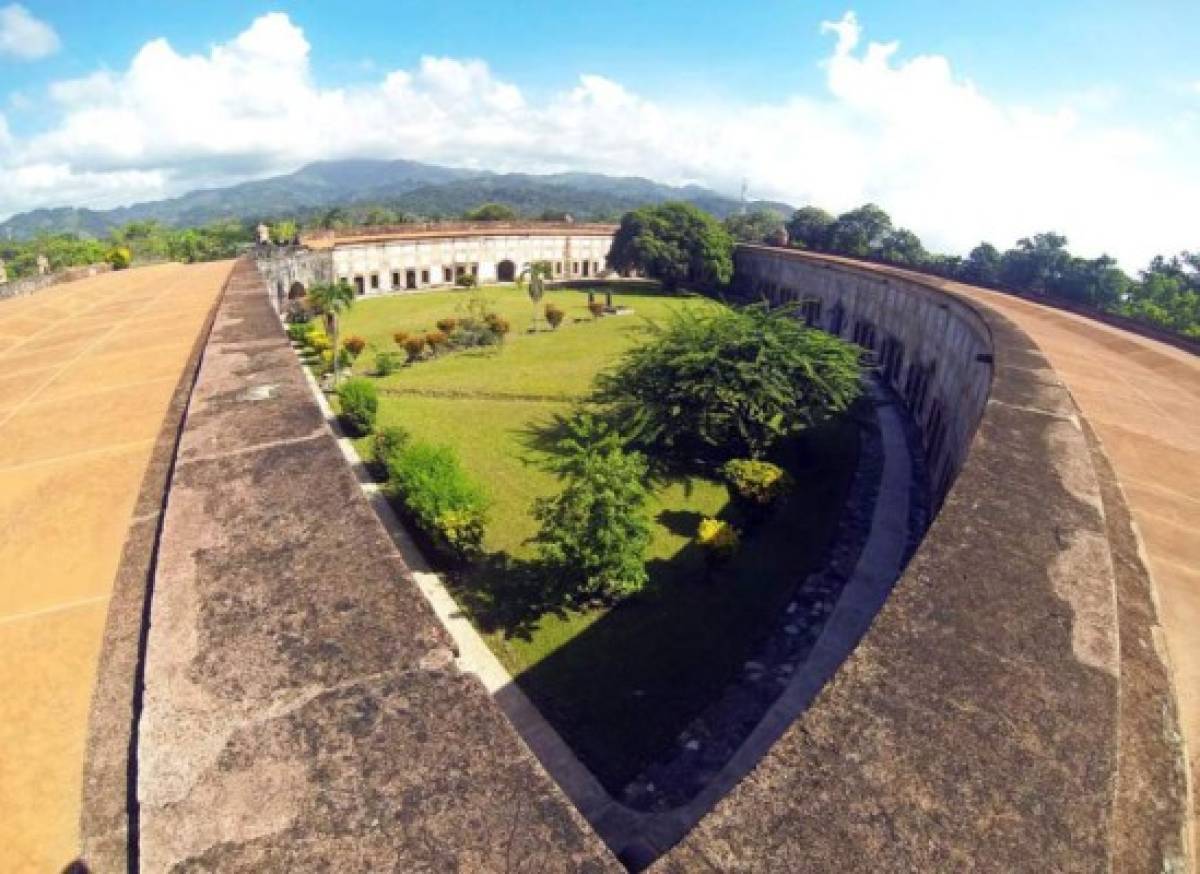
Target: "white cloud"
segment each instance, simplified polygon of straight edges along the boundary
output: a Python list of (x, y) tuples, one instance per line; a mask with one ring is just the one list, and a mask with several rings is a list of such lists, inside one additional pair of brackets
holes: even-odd
[(0, 8), (0, 57), (10, 57), (22, 60), (34, 60), (48, 56), (58, 51), (60, 47), (60, 41), (56, 32), (49, 24), (36, 18), (22, 5), (14, 3)]
[(371, 86), (323, 89), (311, 76), (308, 40), (285, 14), (260, 16), (244, 33), (204, 54), (182, 55), (163, 39), (146, 43), (123, 72), (103, 71), (50, 86), (59, 120), (40, 135), (0, 143), (0, 170), (12, 184), (0, 185), (0, 215), (38, 205), (66, 203), (103, 206), (177, 193), (184, 189), (294, 169), (306, 161), (347, 156), (399, 157), (499, 170), (552, 171), (568, 169), (643, 175), (674, 183), (699, 182), (732, 193), (746, 177), (754, 195), (843, 210), (874, 199), (934, 247), (961, 252), (985, 238), (1007, 246), (1017, 237), (1048, 229), (1065, 231), (1081, 254), (1110, 251), (1133, 269), (1154, 253), (1191, 246), (1188, 205), (1200, 195), (1200, 172), (1188, 154), (1185, 137), (1167, 128), (1152, 135), (1138, 129), (1094, 123), (1090, 101), (1065, 99), (1053, 112), (1003, 103), (986, 95), (939, 54), (902, 57), (897, 43), (863, 43), (863, 29), (853, 13), (821, 27), (834, 37), (823, 67), (826, 91), (770, 102), (720, 105), (701, 95), (687, 105), (661, 104), (612, 79), (584, 74), (570, 87), (536, 104), (478, 60), (425, 57), (413, 69), (389, 71)]

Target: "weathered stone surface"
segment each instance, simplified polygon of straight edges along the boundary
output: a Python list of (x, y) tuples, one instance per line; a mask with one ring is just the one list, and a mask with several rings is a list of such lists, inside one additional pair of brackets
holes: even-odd
[[(192, 401), (169, 500), (156, 574), (137, 765), (142, 871), (329, 869), (603, 870), (616, 864), (528, 752), (478, 683), (459, 674), (448, 656), (450, 640), (427, 606), (317, 414), (252, 266), (243, 262), (224, 298)], [(265, 399), (245, 390), (264, 383), (276, 387)]]
[[(1167, 689), (1152, 656), (1122, 657), (1117, 631), (1128, 624), (1129, 599), (1118, 602), (1102, 485), (1074, 404), (1029, 338), (1003, 317), (978, 305), (995, 364), (986, 406), (946, 504), (866, 637), (833, 679), (757, 768), (682, 843), (654, 866), (657, 871), (927, 871), (942, 870), (1049, 871), (1162, 870), (1183, 817), (1183, 800), (1169, 777), (1178, 754), (1149, 740), (1152, 731), (1172, 732)], [(763, 273), (785, 293), (811, 275), (828, 290), (825, 311), (841, 295), (888, 294), (874, 277), (870, 292), (856, 284), (867, 268), (846, 268), (789, 253)], [(1121, 707), (1134, 702), (1125, 688), (1138, 664), (1148, 671), (1132, 723)], [(950, 416), (968, 416), (971, 406), (955, 404), (967, 391), (943, 382), (943, 408)], [(900, 309), (873, 311), (896, 334), (896, 311), (918, 318), (919, 309)], [(1152, 792), (1160, 793), (1151, 811), (1127, 815)], [(927, 334), (917, 330), (922, 356), (936, 354)], [(955, 432), (970, 437), (975, 425), (968, 421)], [(904, 280), (888, 279), (891, 292), (905, 287)]]

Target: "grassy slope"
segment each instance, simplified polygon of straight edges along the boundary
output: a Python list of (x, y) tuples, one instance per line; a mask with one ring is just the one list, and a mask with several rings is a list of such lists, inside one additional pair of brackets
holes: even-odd
[[(731, 514), (725, 485), (698, 478), (666, 484), (657, 490), (650, 511), (656, 521), (648, 557), (652, 585), (643, 595), (612, 610), (564, 610), (519, 585), (533, 552), (525, 541), (537, 531), (528, 511), (533, 499), (557, 491), (558, 479), (545, 468), (546, 456), (530, 444), (531, 433), (587, 391), (595, 374), (642, 337), (645, 317), (656, 318), (679, 306), (715, 306), (703, 298), (678, 299), (654, 292), (618, 294), (618, 300), (636, 308), (636, 315), (590, 320), (584, 292), (563, 290), (546, 295), (568, 311), (567, 321), (558, 332), (525, 333), (533, 309), (524, 293), (512, 288), (483, 292), (513, 322), (514, 333), (501, 351), (455, 353), (405, 369), (379, 382), (383, 395), (379, 424), (403, 424), (418, 438), (454, 445), (468, 470), (486, 487), (493, 501), (487, 543), (495, 561), (458, 582), (456, 593), (501, 660), (597, 775), (616, 790), (672, 740), (737, 671), (797, 583), (819, 560), (847, 488), (857, 446), (851, 425), (832, 426), (808, 440), (804, 472), (792, 464), (802, 487), (787, 509), (756, 533), (733, 564), (712, 581), (690, 540), (701, 515)], [(456, 314), (469, 296), (463, 292), (436, 292), (359, 302), (346, 317), (342, 335), (359, 334), (377, 348), (395, 348), (390, 336), (397, 330), (430, 330), (438, 318)], [(358, 369), (370, 369), (373, 352), (366, 352)], [(527, 400), (532, 395), (561, 400)]]

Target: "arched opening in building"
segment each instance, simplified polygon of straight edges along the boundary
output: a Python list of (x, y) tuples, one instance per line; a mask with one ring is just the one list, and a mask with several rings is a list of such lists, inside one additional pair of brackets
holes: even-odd
[(515, 280), (516, 272), (516, 266), (513, 261), (507, 259), (499, 262), (496, 269), (497, 275), (497, 280), (501, 282), (511, 282)]
[(303, 298), (306, 294), (306, 287), (299, 281), (295, 281), (291, 285), (288, 291), (288, 300), (297, 300)]

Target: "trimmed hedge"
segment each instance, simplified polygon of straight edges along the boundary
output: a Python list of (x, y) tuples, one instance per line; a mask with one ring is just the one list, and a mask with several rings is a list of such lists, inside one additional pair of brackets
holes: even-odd
[(465, 562), (477, 557), (483, 550), (488, 502), (485, 493), (466, 473), (452, 447), (413, 441), (392, 456), (387, 462), (390, 492), (402, 505), (407, 514), (440, 551), (455, 560)]
[(378, 395), (375, 385), (366, 378), (359, 377), (348, 379), (337, 387), (337, 395), (341, 408), (341, 420), (356, 436), (363, 436), (370, 433), (374, 429), (378, 408)]

